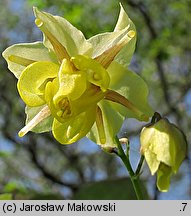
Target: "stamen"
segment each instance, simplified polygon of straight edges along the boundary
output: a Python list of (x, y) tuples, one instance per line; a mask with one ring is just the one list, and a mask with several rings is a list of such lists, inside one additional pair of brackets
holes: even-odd
[(63, 118), (66, 117), (66, 116), (71, 114), (71, 112), (67, 107), (64, 111), (62, 116)]
[(135, 31), (131, 30), (132, 31), (129, 31), (125, 37), (120, 40), (117, 44), (110, 48), (100, 55), (95, 58), (103, 67), (107, 69), (108, 67), (114, 59), (115, 57), (126, 44), (136, 35)]
[(60, 110), (56, 113), (58, 117), (62, 117), (63, 112), (64, 111)]
[(65, 97), (60, 99), (59, 98), (53, 102), (55, 102), (55, 105), (57, 103), (58, 110), (59, 109), (64, 110), (69, 106), (69, 102), (68, 98)]
[(15, 63), (26, 67), (31, 64), (37, 61), (29, 59), (14, 55), (10, 55), (8, 58), (9, 60)]
[(70, 57), (66, 50), (66, 48), (58, 41), (54, 35), (53, 36), (51, 32), (49, 32), (49, 31), (44, 24), (40, 19), (36, 19), (35, 22), (36, 24), (45, 35), (51, 43), (57, 56), (59, 61), (62, 62), (62, 61), (65, 57), (67, 60), (70, 60)]
[(123, 96), (116, 92), (111, 90), (108, 90), (105, 96), (105, 99), (108, 100), (118, 103), (124, 106), (135, 113), (142, 119), (145, 121), (148, 121), (149, 117), (147, 116), (141, 111), (133, 104), (127, 99)]
[(50, 110), (48, 106), (45, 106), (30, 122), (23, 128), (19, 131), (18, 135), (20, 136), (18, 137), (23, 137), (25, 135), (39, 123), (49, 116), (51, 115), (51, 114)]
[(105, 132), (103, 119), (102, 112), (99, 106), (97, 106), (96, 115), (96, 124), (98, 131), (100, 142), (101, 144), (105, 144), (106, 142), (106, 137)]
[(65, 98), (61, 99), (58, 103), (57, 101), (57, 109), (58, 109), (60, 110), (56, 112), (58, 113), (56, 113), (58, 117), (63, 118), (63, 119), (71, 115), (71, 112), (70, 103), (68, 99), (69, 98)]

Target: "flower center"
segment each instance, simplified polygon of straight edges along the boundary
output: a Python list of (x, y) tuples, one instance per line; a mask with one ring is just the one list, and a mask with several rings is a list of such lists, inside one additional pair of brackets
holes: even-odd
[(57, 113), (58, 117), (64, 118), (63, 119), (68, 117), (71, 116), (71, 112), (72, 114), (71, 109), (70, 103), (68, 99), (69, 98), (64, 98), (58, 102), (59, 111)]

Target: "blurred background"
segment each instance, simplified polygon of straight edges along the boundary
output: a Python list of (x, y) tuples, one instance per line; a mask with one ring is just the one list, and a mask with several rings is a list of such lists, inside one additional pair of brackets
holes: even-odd
[[(94, 143), (90, 142), (85, 138), (72, 145), (66, 146), (56, 142), (50, 133), (39, 134), (31, 133), (21, 139), (17, 136), (17, 132), (23, 127), (25, 119), (24, 105), (18, 94), (16, 86), (17, 79), (7, 70), (7, 65), (1, 55), (0, 60), (0, 194), (7, 193), (6, 198), (21, 199), (135, 199), (134, 193), (126, 171), (116, 156), (105, 153)], [(191, 156), (190, 152), (191, 130), (191, 67), (190, 63), (191, 51), (191, 37), (190, 24), (191, 16), (191, 0), (183, 0), (179, 1), (173, 0), (121, 0), (125, 9), (137, 27), (138, 37), (136, 50), (131, 63), (131, 68), (147, 82), (150, 92), (149, 100), (154, 110), (169, 118), (171, 122), (176, 123), (186, 134), (189, 145), (189, 152), (177, 175), (172, 178), (169, 192), (161, 193), (155, 188), (155, 176), (151, 176), (146, 164), (144, 164), (141, 177), (148, 199), (191, 199)], [(119, 0), (16, 0), (0, 0), (0, 53), (11, 44), (31, 42), (42, 40), (42, 34), (35, 25), (32, 6), (36, 6), (44, 11), (63, 16), (84, 33), (87, 38), (101, 32), (112, 31), (115, 25), (119, 12)], [(124, 122), (122, 131), (126, 132), (131, 144), (131, 160), (134, 168), (139, 158), (139, 133), (144, 124), (134, 120), (129, 119)]]

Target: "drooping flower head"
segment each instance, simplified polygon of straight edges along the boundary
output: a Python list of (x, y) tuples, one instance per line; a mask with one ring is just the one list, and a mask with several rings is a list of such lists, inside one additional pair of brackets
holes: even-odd
[(147, 163), (153, 176), (157, 172), (157, 186), (159, 190), (164, 192), (168, 191), (170, 184), (170, 179), (173, 173), (176, 173), (186, 156), (187, 150), (187, 143), (186, 138), (182, 131), (173, 124), (172, 124), (167, 119), (163, 118), (155, 123), (143, 128), (141, 134), (140, 138), (141, 144), (141, 152), (145, 157)]
[(44, 38), (43, 42), (39, 42), (24, 44), (17, 44), (10, 47), (4, 51), (3, 55), (7, 62), (10, 70), (18, 79), (17, 87), (20, 95), (26, 106), (26, 112), (27, 116), (26, 125), (18, 134), (23, 137), (28, 131), (40, 132), (51, 131), (56, 139), (63, 144), (69, 144), (74, 142), (87, 135), (94, 141), (104, 146), (115, 146), (115, 136), (119, 130), (125, 117), (135, 118), (142, 121), (146, 121), (154, 113), (147, 102), (148, 92), (147, 86), (140, 76), (128, 69), (128, 66), (133, 55), (136, 41), (136, 31), (133, 23), (120, 5), (121, 9), (118, 20), (113, 32), (109, 32), (96, 35), (87, 40), (82, 33), (63, 18), (46, 13), (34, 8), (34, 13), (36, 18), (35, 23), (43, 33)]

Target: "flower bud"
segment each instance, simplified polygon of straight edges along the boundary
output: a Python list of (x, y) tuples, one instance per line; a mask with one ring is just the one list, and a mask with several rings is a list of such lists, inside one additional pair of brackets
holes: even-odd
[(177, 172), (183, 160), (185, 159), (187, 150), (187, 143), (186, 138), (182, 131), (173, 124), (166, 119), (161, 119), (153, 124), (142, 129), (140, 137), (141, 147), (141, 154), (144, 155), (152, 175), (154, 175), (157, 171), (157, 186), (159, 190), (165, 192), (169, 189), (170, 183), (170, 178), (172, 174)]
[(102, 150), (105, 152), (109, 154), (116, 153), (117, 153), (117, 148), (108, 146), (107, 147), (103, 147), (102, 145)]

